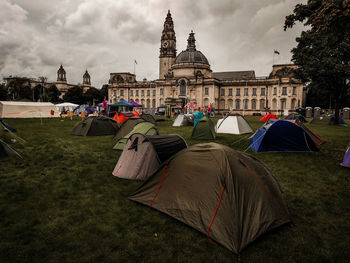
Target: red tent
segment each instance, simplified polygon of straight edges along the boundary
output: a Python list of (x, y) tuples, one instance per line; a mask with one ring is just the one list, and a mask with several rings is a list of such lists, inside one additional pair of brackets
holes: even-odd
[(131, 111), (133, 112), (125, 112), (121, 113), (123, 112), (118, 113), (118, 112), (114, 115), (113, 119), (118, 123), (123, 123), (128, 119), (134, 117), (139, 117), (139, 114), (135, 111)]
[(268, 114), (266, 115), (260, 119), (260, 121), (264, 121), (265, 122), (269, 120), (270, 118), (274, 119), (278, 119), (275, 115), (271, 114)]

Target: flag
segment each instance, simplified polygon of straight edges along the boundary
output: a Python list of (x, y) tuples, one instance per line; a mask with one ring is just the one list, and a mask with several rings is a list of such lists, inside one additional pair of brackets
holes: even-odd
[(135, 62), (133, 63), (138, 64), (136, 60), (133, 61)]
[(274, 53), (278, 55), (280, 55), (280, 52), (276, 50), (274, 50)]

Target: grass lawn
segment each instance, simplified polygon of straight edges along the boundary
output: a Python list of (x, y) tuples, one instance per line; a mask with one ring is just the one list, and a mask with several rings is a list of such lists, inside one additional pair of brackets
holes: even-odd
[[(0, 159), (0, 262), (181, 262), (238, 262), (237, 256), (221, 246), (209, 243), (204, 235), (166, 215), (126, 199), (142, 182), (114, 178), (111, 173), (121, 153), (111, 150), (115, 143), (110, 136), (96, 137), (81, 137), (69, 135), (77, 120), (44, 119), (42, 125), (39, 119), (7, 119), (8, 123), (19, 130), (18, 135), (28, 141), (21, 150), (25, 159), (13, 158)], [(262, 160), (276, 175), (284, 191), (284, 197), (296, 227), (282, 227), (261, 237), (241, 253), (241, 262), (350, 262), (350, 170), (340, 166), (347, 145), (350, 141), (350, 127), (306, 124), (326, 141), (319, 153), (256, 153), (249, 149), (247, 152)], [(160, 134), (176, 133), (184, 137), (189, 146), (200, 142), (190, 140), (192, 127), (172, 127), (170, 121), (157, 123)], [(244, 136), (226, 135), (219, 134), (216, 141), (242, 151), (247, 150), (248, 142)], [(255, 116), (247, 119), (255, 130), (262, 125)]]

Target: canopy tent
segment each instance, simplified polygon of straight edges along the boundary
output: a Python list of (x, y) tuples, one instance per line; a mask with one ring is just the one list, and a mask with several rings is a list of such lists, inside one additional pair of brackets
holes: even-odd
[(214, 126), (211, 120), (206, 117), (201, 118), (198, 122), (194, 127), (192, 131), (191, 139), (198, 140), (210, 140), (215, 139), (215, 133)]
[(298, 119), (300, 122), (307, 123), (307, 121), (304, 116), (298, 113), (292, 113), (285, 117), (285, 120), (294, 120)]
[(126, 101), (126, 100), (123, 99), (119, 101), (122, 103), (124, 103), (134, 107), (134, 105), (133, 104)]
[(342, 166), (350, 168), (350, 145), (345, 153), (343, 160), (343, 162), (341, 164)]
[(113, 117), (114, 116), (116, 112), (129, 112), (133, 110), (134, 106), (132, 104), (128, 103), (120, 102), (115, 103), (110, 105), (110, 110), (109, 115), (110, 113)]
[(66, 102), (65, 103), (55, 104), (55, 106), (58, 112), (67, 111), (72, 111), (80, 105), (72, 103)]
[(194, 126), (196, 126), (197, 122), (204, 117), (204, 114), (201, 112), (196, 111), (196, 112), (191, 113), (194, 115), (195, 118), (194, 121)]
[(75, 126), (72, 131), (72, 135), (85, 136), (96, 136), (113, 135), (117, 132), (119, 128), (117, 123), (112, 119), (101, 115), (102, 116), (91, 116), (83, 120), (76, 125)]
[(127, 141), (126, 145), (112, 173), (115, 176), (127, 179), (135, 179), (144, 180), (150, 177), (160, 166), (164, 162), (178, 152), (187, 147), (187, 145), (183, 138), (178, 135), (169, 135), (165, 136), (155, 135), (147, 135), (136, 133), (131, 136)]
[(38, 118), (55, 117), (59, 117), (59, 112), (55, 111), (55, 105), (50, 102), (34, 102), (4, 101), (0, 101), (0, 118)]
[(132, 100), (129, 102), (129, 103), (133, 105), (135, 107), (143, 107), (143, 105), (141, 105)]
[(264, 116), (260, 119), (260, 121), (264, 121), (265, 122), (269, 120), (270, 119), (279, 119), (273, 114), (268, 114)]
[(194, 124), (194, 120), (195, 118), (193, 114), (184, 114), (182, 113), (178, 115), (174, 121), (172, 126), (176, 127), (185, 126), (193, 126)]
[(113, 148), (115, 150), (123, 150), (130, 136), (136, 133), (138, 133), (148, 135), (154, 135), (159, 134), (157, 129), (154, 124), (153, 124), (149, 122), (143, 122), (136, 124), (130, 132), (123, 137), (119, 139)]
[(87, 114), (92, 114), (94, 111), (94, 109), (90, 106), (86, 104), (82, 104), (84, 105), (80, 105), (76, 107), (73, 111), (74, 114), (77, 115), (83, 113), (83, 112)]
[(218, 133), (239, 134), (251, 133), (253, 130), (245, 119), (245, 118), (240, 115), (229, 115), (222, 119), (219, 119), (215, 127), (215, 132)]
[(236, 151), (226, 146), (214, 143), (197, 144), (183, 150), (162, 165), (155, 174), (146, 181), (131, 195), (129, 199), (151, 207), (168, 215), (207, 235), (208, 239), (214, 240), (233, 252), (238, 253), (263, 234), (284, 224), (290, 222), (289, 214), (282, 196), (282, 191), (277, 179), (267, 167), (259, 160), (245, 153)]
[(145, 122), (145, 120), (141, 118), (137, 117), (134, 117), (130, 118), (123, 123), (122, 124), (120, 127), (120, 128), (113, 138), (114, 140), (118, 140), (122, 138), (127, 134), (132, 131), (132, 130), (138, 123)]
[(156, 120), (155, 119), (151, 114), (143, 113), (140, 115), (140, 118), (144, 119), (146, 121), (150, 122), (154, 124), (156, 124)]
[(251, 148), (257, 152), (282, 151), (319, 151), (314, 142), (307, 133), (300, 127), (292, 122), (283, 120), (271, 120), (260, 128), (255, 134), (250, 145)]

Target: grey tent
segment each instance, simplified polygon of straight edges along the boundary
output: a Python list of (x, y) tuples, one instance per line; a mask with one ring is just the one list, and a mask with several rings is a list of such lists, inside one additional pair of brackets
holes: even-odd
[(165, 161), (181, 150), (182, 150), (188, 147), (184, 139), (178, 135), (168, 135), (164, 136), (156, 135), (147, 135), (136, 133), (129, 138), (123, 151), (112, 173), (115, 176), (128, 179), (137, 179), (144, 180), (151, 176), (160, 166)]
[(134, 127), (139, 123), (144, 122), (146, 122), (147, 121), (143, 119), (138, 117), (134, 117), (130, 118), (124, 122), (118, 131), (115, 135), (113, 139), (116, 140), (118, 140), (122, 138), (127, 134), (131, 132)]
[(214, 143), (206, 143), (204, 144), (197, 144), (181, 151), (162, 165), (155, 174), (146, 181), (129, 198), (134, 201), (154, 208), (182, 222), (207, 235), (208, 239), (213, 239), (235, 253), (238, 253), (261, 235), (290, 221), (289, 214), (283, 201), (281, 188), (276, 178), (268, 168), (259, 160), (245, 153), (236, 151), (226, 146)]
[(119, 128), (119, 127), (116, 121), (110, 118), (103, 116), (92, 116), (83, 120), (76, 125), (75, 126), (72, 131), (72, 135), (85, 136), (94, 136), (113, 135), (116, 133)]
[(171, 125), (175, 127), (186, 126), (193, 126), (195, 117), (193, 114), (179, 114), (174, 121), (173, 125)]
[(156, 121), (154, 117), (150, 114), (142, 113), (140, 116), (140, 118), (144, 119), (146, 121), (150, 122), (154, 124), (156, 124)]

